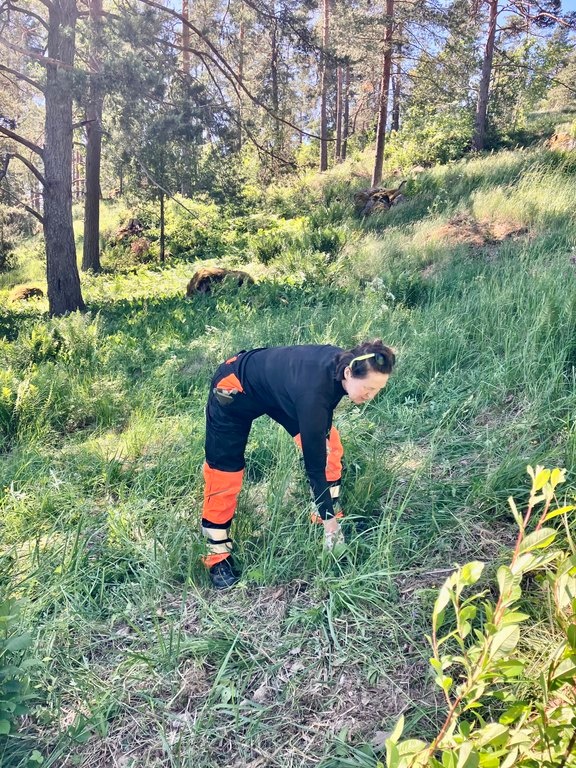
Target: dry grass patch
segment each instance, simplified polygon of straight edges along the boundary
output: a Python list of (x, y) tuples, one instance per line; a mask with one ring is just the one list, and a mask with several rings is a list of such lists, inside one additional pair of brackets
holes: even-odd
[(468, 246), (473, 249), (480, 249), (490, 245), (498, 244), (508, 239), (515, 239), (526, 235), (528, 231), (525, 227), (515, 221), (507, 219), (484, 219), (478, 220), (468, 213), (460, 212), (451, 218), (448, 222), (429, 232), (429, 238), (433, 241), (440, 241), (451, 246)]
[[(120, 620), (105, 643), (98, 630), (83, 642), (83, 656), (89, 664), (89, 687), (79, 696), (65, 696), (50, 734), (44, 730), (42, 741), (51, 743), (65, 730), (72, 736), (67, 757), (60, 764), (87, 768), (135, 768), (139, 765), (208, 768), (219, 765), (311, 768), (319, 763), (336, 737), (355, 743), (371, 741), (377, 732), (391, 727), (399, 713), (408, 709), (430, 710), (430, 689), (424, 656), (418, 652), (399, 654), (389, 650), (394, 637), (389, 620), (373, 606), (365, 606), (361, 641), (358, 636), (358, 617), (340, 611), (327, 620), (329, 599), (299, 580), (282, 586), (231, 591), (220, 595), (198, 593), (181, 603), (176, 595), (157, 608), (157, 622), (144, 618), (131, 625)], [(159, 663), (160, 631), (167, 634), (171, 622), (171, 632), (181, 632), (180, 651), (165, 667)], [(78, 718), (87, 724), (82, 736)], [(40, 732), (29, 722), (29, 733)]]

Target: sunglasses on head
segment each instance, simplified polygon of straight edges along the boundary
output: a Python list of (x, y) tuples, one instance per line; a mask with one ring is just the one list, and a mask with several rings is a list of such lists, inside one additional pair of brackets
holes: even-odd
[(378, 352), (361, 355), (353, 358), (349, 364), (349, 366), (353, 371), (354, 364), (360, 361), (369, 359), (374, 358), (377, 367), (386, 367), (386, 359), (385, 355), (379, 352)]

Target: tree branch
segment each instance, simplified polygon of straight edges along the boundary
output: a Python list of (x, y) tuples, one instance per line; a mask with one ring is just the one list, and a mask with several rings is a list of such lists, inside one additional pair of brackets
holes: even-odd
[(0, 71), (5, 72), (14, 76), (18, 79), (28, 83), (36, 89), (43, 92), (43, 87), (40, 83), (13, 69), (2, 64), (0, 64)]
[(132, 156), (138, 164), (148, 179), (155, 187), (159, 189), (170, 199), (171, 199), (179, 205), (196, 219), (200, 218), (198, 214), (193, 211), (186, 206), (164, 187), (152, 176), (138, 156), (132, 152)]
[[(40, 213), (17, 198), (15, 196), (9, 189), (3, 189), (9, 198), (21, 206), (43, 224), (44, 220)], [(0, 170), (0, 182), (5, 178), (11, 158), (17, 155), (7, 154), (4, 159), (3, 167)]]
[(43, 158), (44, 154), (44, 150), (39, 146), (28, 140), (22, 137), (16, 133), (1, 125), (0, 126), (0, 133), (17, 142), (25, 146), (32, 151), (38, 155)]
[(52, 65), (68, 71), (74, 71), (74, 66), (64, 63), (59, 60), (48, 57), (43, 54), (37, 53), (20, 47), (11, 43), (0, 37), (0, 44), (4, 47), (12, 51), (20, 54), (27, 58), (30, 58), (40, 63), (41, 65), (46, 66)]
[[(248, 97), (252, 102), (261, 108), (277, 120), (292, 128), (302, 135), (312, 138), (319, 139), (318, 135), (310, 133), (289, 121), (276, 115), (273, 111), (253, 95), (246, 87), (239, 76), (230, 65), (224, 57), (210, 41), (196, 26), (175, 10), (168, 8), (153, 0), (139, 0), (139, 2), (163, 12), (179, 20), (182, 24), (186, 24), (191, 30), (209, 49), (213, 55), (211, 57), (207, 52), (203, 55), (212, 61), (220, 70), (225, 77), (232, 83), (234, 82)], [(167, 43), (173, 48), (177, 50), (183, 50), (183, 48), (173, 43)], [(197, 50), (190, 51), (197, 54)], [(166, 40), (163, 44), (167, 44)]]
[[(533, 71), (533, 67), (521, 63), (512, 59), (504, 49), (496, 51), (509, 64), (518, 69), (523, 69), (531, 72)], [(576, 93), (576, 89), (565, 82), (551, 75), (543, 74), (543, 78), (549, 82), (564, 88), (572, 93)]]
[(12, 3), (11, 0), (5, 0), (0, 7), (0, 13), (4, 7), (8, 10), (23, 14), (30, 17), (34, 18), (39, 23), (48, 31), (49, 27), (45, 20), (40, 16), (32, 11), (21, 8)]
[(280, 162), (282, 165), (294, 168), (296, 167), (296, 163), (277, 154), (274, 151), (267, 148), (258, 142), (252, 133), (244, 123), (234, 116), (230, 108), (226, 103), (219, 84), (210, 70), (207, 68), (208, 74), (221, 97), (223, 102), (222, 109), (228, 116), (230, 120), (243, 130), (248, 138), (258, 151)]
[(14, 158), (20, 160), (33, 174), (44, 187), (46, 182), (44, 177), (32, 162), (19, 153), (8, 153), (5, 157), (5, 169), (4, 174), (0, 173), (0, 181), (6, 174), (6, 173), (10, 159)]

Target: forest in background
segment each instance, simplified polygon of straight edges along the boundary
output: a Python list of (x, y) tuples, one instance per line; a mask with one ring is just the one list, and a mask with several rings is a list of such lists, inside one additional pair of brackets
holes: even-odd
[(99, 199), (113, 195), (157, 202), (160, 231), (160, 260), (165, 259), (164, 208), (166, 197), (206, 194), (217, 202), (238, 200), (249, 184), (257, 186), (312, 164), (322, 171), (369, 145), (374, 147), (371, 186), (381, 183), (385, 160), (390, 171), (457, 159), (466, 152), (524, 143), (527, 114), (538, 109), (573, 107), (575, 62), (573, 40), (574, 13), (563, 13), (559, 0), (540, 2), (392, 2), (235, 2), (163, 3), (152, 0), (121, 1), (33, 0), (25, 5), (5, 0), (0, 7), (3, 89), (0, 98), (2, 259), (8, 264), (11, 243), (40, 223), (43, 229), (50, 313), (57, 316), (84, 307), (76, 258), (71, 209), (73, 199), (84, 200), (83, 271), (100, 271)]

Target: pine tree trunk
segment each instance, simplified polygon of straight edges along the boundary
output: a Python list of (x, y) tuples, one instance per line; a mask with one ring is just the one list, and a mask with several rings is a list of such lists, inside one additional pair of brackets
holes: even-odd
[(395, 63), (395, 72), (393, 77), (392, 92), (392, 105), (391, 126), (391, 130), (398, 131), (400, 126), (400, 109), (401, 87), (401, 45), (398, 45), (397, 54), (398, 57)]
[(347, 148), (349, 132), (350, 110), (350, 65), (346, 64), (344, 75), (343, 96), (343, 121), (342, 144), (341, 157), (343, 162), (346, 158), (347, 154)]
[[(244, 69), (245, 47), (245, 21), (241, 19), (239, 27), (239, 50), (238, 73), (239, 86), (244, 86)], [(242, 149), (243, 142), (242, 127), (243, 112), (242, 107), (242, 99), (239, 91), (238, 100), (238, 135), (237, 140), (239, 153)]]
[(47, 53), (50, 59), (61, 62), (62, 67), (50, 62), (46, 68), (45, 107), (45, 136), (44, 159), (46, 185), (44, 193), (44, 231), (46, 250), (49, 314), (58, 316), (86, 308), (81, 293), (72, 220), (72, 150), (73, 146), (72, 91), (72, 75), (71, 70), (75, 53), (75, 32), (77, 17), (76, 0), (60, 0), (49, 5), (49, 27)]
[(335, 156), (335, 162), (341, 162), (342, 158), (342, 131), (343, 109), (343, 77), (342, 66), (337, 66), (337, 84), (336, 107), (336, 129)]
[(160, 262), (163, 264), (165, 261), (165, 204), (164, 193), (160, 192), (160, 197)]
[(496, 36), (496, 25), (498, 13), (498, 0), (487, 0), (489, 8), (488, 29), (484, 52), (477, 104), (475, 116), (472, 144), (473, 149), (478, 150), (482, 150), (485, 144), (487, 124), (487, 119), (489, 96)]
[(392, 48), (393, 26), (394, 0), (386, 0), (386, 16), (387, 20), (385, 33), (379, 107), (378, 122), (376, 140), (376, 149), (375, 160), (372, 178), (372, 186), (377, 186), (380, 182), (382, 178), (386, 128), (388, 109), (389, 90), (392, 64)]
[(91, 270), (96, 273), (101, 271), (99, 233), (101, 156), (103, 99), (100, 70), (100, 55), (102, 16), (102, 0), (91, 0), (90, 5), (91, 34), (90, 47), (90, 66), (89, 99), (86, 111), (86, 173), (84, 215), (84, 236), (82, 266), (83, 271)]
[(182, 24), (182, 62), (184, 74), (189, 76), (190, 72), (190, 28), (185, 22), (189, 20), (189, 0), (182, 0), (182, 16), (184, 20)]
[(278, 48), (278, 28), (275, 22), (272, 30), (271, 47), (271, 98), (272, 102), (271, 105), (274, 116), (273, 133), (273, 148), (275, 153), (280, 154), (282, 147), (282, 137), (281, 124), (277, 117), (280, 110), (278, 72), (279, 51)]
[(327, 52), (329, 41), (330, 0), (323, 0), (323, 45), (321, 59), (321, 80), (320, 84), (321, 96), (320, 121), (320, 172), (328, 170), (328, 141), (327, 118), (328, 67), (328, 60)]

